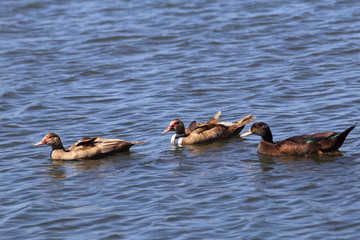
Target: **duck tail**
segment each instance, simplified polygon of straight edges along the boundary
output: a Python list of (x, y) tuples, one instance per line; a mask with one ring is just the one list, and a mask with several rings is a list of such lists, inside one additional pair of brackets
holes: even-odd
[(342, 139), (342, 143), (343, 142), (349, 133), (356, 127), (357, 123), (356, 123), (341, 133), (340, 134), (338, 138)]
[(236, 122), (236, 125), (240, 126), (240, 125), (244, 126), (249, 123), (253, 121), (256, 117), (253, 117), (253, 114), (250, 114), (241, 119)]
[(338, 138), (339, 138), (340, 140), (341, 138), (343, 143), (345, 139), (350, 132), (356, 127), (357, 123), (356, 123), (341, 133), (340, 134)]
[(356, 127), (357, 123), (355, 123), (355, 124), (348, 128), (344, 131), (335, 136), (334, 139), (335, 140), (333, 145), (330, 147), (326, 149), (321, 149), (322, 152), (329, 152), (334, 151), (340, 148), (344, 142), (349, 133)]
[(254, 114), (250, 114), (237, 121), (231, 126), (230, 126), (228, 130), (230, 133), (230, 134), (235, 136), (235, 135), (239, 134), (246, 124), (251, 123), (256, 117), (251, 116)]

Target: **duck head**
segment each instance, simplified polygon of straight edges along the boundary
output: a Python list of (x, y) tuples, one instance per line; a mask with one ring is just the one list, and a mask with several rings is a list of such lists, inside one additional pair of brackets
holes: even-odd
[(182, 121), (178, 119), (175, 119), (171, 121), (167, 129), (162, 132), (165, 133), (166, 133), (170, 131), (174, 131), (177, 134), (183, 134), (185, 133), (185, 129), (184, 125)]
[(266, 123), (262, 122), (255, 122), (248, 131), (240, 135), (240, 137), (244, 137), (252, 134), (256, 134), (262, 137), (262, 139), (268, 142), (273, 143), (273, 137), (270, 128)]
[(63, 146), (59, 136), (57, 134), (53, 133), (47, 133), (42, 140), (34, 145), (35, 146), (44, 145), (48, 145), (52, 147), (52, 149), (63, 149)]

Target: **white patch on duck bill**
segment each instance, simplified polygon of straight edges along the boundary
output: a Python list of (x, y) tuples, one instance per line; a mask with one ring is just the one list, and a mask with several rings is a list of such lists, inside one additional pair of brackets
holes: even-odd
[(182, 146), (182, 142), (185, 136), (184, 134), (174, 134), (171, 139), (171, 143), (175, 145), (177, 145), (181, 147)]

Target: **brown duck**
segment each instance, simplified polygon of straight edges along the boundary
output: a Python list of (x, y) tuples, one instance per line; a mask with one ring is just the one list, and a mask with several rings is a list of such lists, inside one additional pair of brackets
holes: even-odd
[(319, 154), (323, 153), (327, 153), (338, 150), (341, 147), (347, 136), (353, 128), (355, 128), (356, 124), (350, 127), (344, 131), (339, 133), (335, 132), (323, 132), (298, 136), (291, 137), (276, 143), (273, 142), (273, 137), (270, 128), (266, 123), (260, 122), (255, 122), (251, 127), (246, 133), (239, 135), (242, 137), (247, 136), (252, 134), (256, 134), (262, 137), (262, 138), (258, 146), (258, 153), (276, 156), (285, 155), (303, 155), (316, 153)]
[(185, 129), (184, 124), (181, 120), (177, 119), (172, 120), (169, 125), (167, 129), (162, 132), (165, 133), (171, 131), (175, 132), (171, 139), (171, 143), (179, 146), (186, 145), (196, 144), (201, 143), (222, 139), (229, 138), (238, 134), (239, 134), (246, 124), (252, 122), (254, 118), (251, 114), (235, 122), (220, 122), (219, 123), (220, 119), (218, 119), (220, 112), (208, 121), (209, 122), (198, 124), (194, 121), (190, 124), (189, 129)]
[(87, 159), (91, 159), (98, 158), (109, 155), (121, 152), (128, 151), (130, 147), (136, 144), (145, 143), (143, 142), (128, 142), (123, 140), (117, 139), (103, 139), (98, 137), (88, 138), (84, 138), (78, 141), (68, 148), (66, 149), (64, 148), (59, 136), (54, 133), (47, 133), (41, 141), (35, 144), (34, 146), (44, 145), (48, 145), (52, 147), (52, 151), (50, 155), (52, 159), (57, 160), (66, 160)]

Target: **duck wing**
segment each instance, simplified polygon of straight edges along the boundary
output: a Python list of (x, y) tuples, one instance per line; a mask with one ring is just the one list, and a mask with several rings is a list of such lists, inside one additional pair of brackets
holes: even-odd
[(205, 123), (197, 123), (196, 121), (192, 121), (187, 129), (185, 129), (185, 134), (188, 135), (197, 128), (202, 126), (206, 124), (214, 124), (222, 120), (219, 119), (219, 118), (221, 114), (221, 111), (219, 111)]
[(196, 121), (192, 121), (189, 125), (190, 126), (186, 129), (185, 130), (185, 134), (187, 134), (187, 135), (191, 133), (191, 132), (195, 130), (197, 123), (196, 125)]
[(202, 143), (212, 141), (218, 139), (225, 138), (226, 134), (227, 127), (223, 126), (219, 124), (203, 124), (203, 125), (196, 127), (196, 129), (187, 136), (186, 136), (182, 142), (182, 144), (186, 144), (184, 145), (191, 144)]
[(75, 149), (76, 147), (83, 146), (94, 146), (94, 145), (96, 141), (99, 137), (95, 137), (91, 138), (87, 137), (82, 138), (84, 139), (79, 140), (73, 144), (73, 145), (66, 149), (66, 151), (70, 151)]
[(118, 139), (103, 139), (99, 138), (97, 141), (97, 146), (100, 150), (102, 154), (104, 154), (114, 152), (118, 152), (125, 151), (129, 150), (131, 146), (138, 144), (145, 143), (143, 142), (129, 142), (124, 140)]
[(307, 143), (311, 143), (318, 142), (323, 140), (328, 139), (337, 134), (334, 133), (336, 132), (321, 132), (319, 133), (309, 134), (297, 136), (291, 137), (284, 140), (283, 142), (303, 143), (305, 144)]
[(205, 122), (209, 124), (212, 123), (216, 123), (222, 120), (220, 119), (219, 118), (221, 114), (221, 111), (217, 112), (212, 118), (210, 118), (208, 122)]
[(195, 129), (193, 129), (192, 133), (200, 134), (204, 132), (212, 129), (218, 127), (223, 127), (222, 125), (216, 124), (208, 124), (204, 123), (206, 124), (198, 124)]

